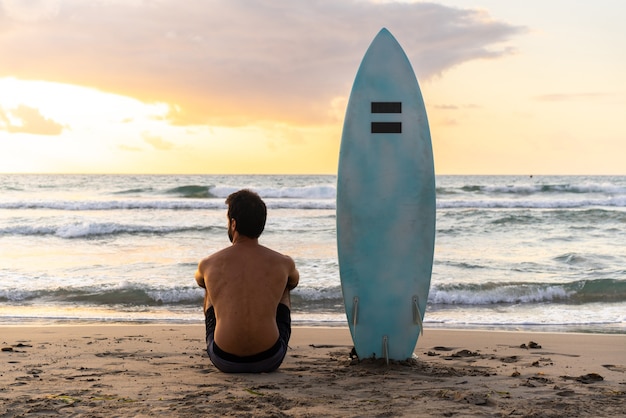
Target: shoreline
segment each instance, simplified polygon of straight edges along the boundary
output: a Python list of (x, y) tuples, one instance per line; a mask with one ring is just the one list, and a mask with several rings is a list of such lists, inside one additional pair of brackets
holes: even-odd
[(499, 331), (427, 328), (416, 346), (417, 359), (404, 362), (362, 361), (351, 360), (349, 355), (352, 344), (348, 327), (294, 325), (287, 358), (277, 373), (231, 375), (218, 372), (210, 362), (204, 350), (204, 327), (200, 324), (113, 324), (99, 323), (43, 326), (0, 326), (0, 416), (18, 416), (32, 414), (47, 416), (149, 416), (166, 413), (170, 416), (273, 416), (300, 417), (323, 416), (454, 416), (458, 415), (567, 416), (621, 416), (626, 399), (626, 335), (559, 332)]
[[(437, 331), (462, 331), (485, 332), (515, 332), (549, 334), (580, 334), (603, 335), (626, 335), (626, 328), (621, 325), (612, 326), (606, 325), (602, 326), (580, 325), (470, 325), (465, 326), (433, 324), (425, 323), (424, 332)], [(196, 320), (113, 320), (79, 319), (55, 319), (43, 320), (39, 318), (19, 318), (14, 321), (0, 322), (0, 328), (43, 327), (103, 326), (204, 326), (204, 321), (200, 319)], [(292, 328), (342, 328), (349, 329), (348, 324), (344, 321), (320, 321), (292, 320)]]

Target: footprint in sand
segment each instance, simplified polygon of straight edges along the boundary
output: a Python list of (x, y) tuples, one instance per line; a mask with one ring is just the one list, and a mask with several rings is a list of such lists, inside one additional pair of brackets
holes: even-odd
[(585, 375), (579, 376), (576, 380), (579, 382), (586, 384), (602, 381), (605, 379), (600, 375), (596, 373), (590, 373)]
[(479, 353), (477, 352), (473, 352), (469, 350), (465, 349), (463, 349), (451, 355), (451, 357), (459, 358), (460, 357), (475, 357), (479, 356)]
[(589, 384), (599, 382), (604, 380), (604, 378), (600, 375), (596, 373), (588, 373), (590, 374), (582, 375), (577, 377), (565, 376), (561, 376), (562, 379), (567, 380), (574, 380), (581, 383), (585, 384)]
[(543, 347), (537, 343), (533, 341), (531, 341), (527, 344), (524, 343), (520, 345), (520, 348), (525, 349), (540, 349)]
[(626, 372), (626, 367), (621, 365), (615, 365), (608, 364), (604, 365), (601, 365), (611, 371), (622, 372), (622, 373)]

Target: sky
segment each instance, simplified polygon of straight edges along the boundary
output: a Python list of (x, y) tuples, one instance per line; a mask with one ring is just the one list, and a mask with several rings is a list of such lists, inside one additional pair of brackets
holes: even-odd
[(518, 175), (579, 174), (626, 174), (626, 3), (622, 0), (577, 1), (573, 0), (444, 0), (436, 1), (322, 0), (9, 0), (0, 0), (0, 173), (277, 174), (336, 174), (343, 120), (352, 84), (364, 53), (379, 30), (385, 26), (401, 44), (413, 66), (425, 100), (431, 130), (436, 174), (514, 174)]

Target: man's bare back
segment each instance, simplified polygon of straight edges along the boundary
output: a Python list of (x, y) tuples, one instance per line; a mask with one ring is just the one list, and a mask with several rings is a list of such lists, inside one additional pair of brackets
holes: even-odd
[(205, 312), (212, 304), (215, 310), (216, 322), (215, 341), (221, 349), (238, 356), (246, 356), (259, 353), (271, 347), (278, 340), (278, 330), (276, 322), (276, 308), (281, 302), (291, 309), (289, 291), (297, 285), (299, 276), (292, 259), (259, 244), (257, 239), (248, 238), (235, 233), (237, 238), (233, 240), (233, 245), (210, 256), (201, 261), (198, 271), (207, 290), (204, 305)]

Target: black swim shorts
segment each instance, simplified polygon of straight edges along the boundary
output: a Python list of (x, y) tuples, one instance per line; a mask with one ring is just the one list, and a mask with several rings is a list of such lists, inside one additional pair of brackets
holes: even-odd
[(251, 356), (237, 356), (226, 352), (219, 348), (214, 341), (214, 334), (216, 322), (214, 310), (212, 306), (205, 312), (205, 319), (207, 352), (213, 364), (220, 370), (227, 373), (255, 373), (270, 372), (276, 370), (281, 364), (286, 354), (291, 332), (291, 325), (290, 310), (286, 305), (279, 303), (277, 308), (276, 319), (279, 332), (279, 337), (276, 343), (272, 347), (265, 351)]

